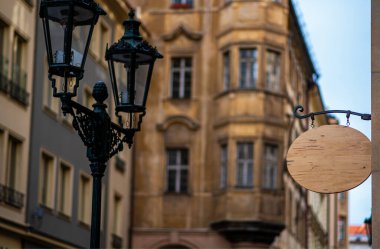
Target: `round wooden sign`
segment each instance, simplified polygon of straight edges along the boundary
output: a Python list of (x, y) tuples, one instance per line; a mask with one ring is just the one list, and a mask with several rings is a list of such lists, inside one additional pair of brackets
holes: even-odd
[(337, 125), (327, 125), (312, 129), (304, 133), (296, 139), (290, 147), (287, 156), (287, 167), (290, 174), (296, 182), (307, 189), (321, 193), (335, 193), (349, 190), (359, 185), (367, 179), (371, 173), (371, 142), (364, 134), (350, 127)]

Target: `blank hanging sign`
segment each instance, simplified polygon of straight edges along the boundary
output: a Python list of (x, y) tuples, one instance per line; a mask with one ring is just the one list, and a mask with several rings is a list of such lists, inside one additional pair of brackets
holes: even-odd
[(315, 192), (324, 193), (335, 193), (349, 190), (359, 185), (367, 179), (371, 173), (371, 142), (366, 136), (357, 130), (346, 126), (334, 125), (327, 125), (312, 129), (304, 133), (295, 140), (290, 147), (287, 156), (287, 167), (290, 174), (295, 181), (305, 188)]

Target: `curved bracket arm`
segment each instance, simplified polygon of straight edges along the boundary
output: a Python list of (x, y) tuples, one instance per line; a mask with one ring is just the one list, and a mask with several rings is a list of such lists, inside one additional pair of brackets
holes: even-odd
[(332, 113), (343, 113), (347, 115), (348, 118), (351, 114), (352, 115), (360, 116), (362, 120), (371, 120), (371, 114), (364, 114), (355, 112), (348, 110), (330, 110), (317, 112), (313, 112), (303, 115), (299, 114), (299, 112), (303, 112), (304, 110), (303, 106), (299, 105), (297, 105), (294, 109), (294, 116), (299, 119), (303, 119), (311, 117), (318, 115), (324, 115)]

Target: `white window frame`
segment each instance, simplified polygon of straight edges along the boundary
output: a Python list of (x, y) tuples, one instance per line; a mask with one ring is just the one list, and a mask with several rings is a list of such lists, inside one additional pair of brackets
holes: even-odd
[(264, 146), (263, 164), (262, 173), (262, 188), (267, 189), (276, 189), (277, 187), (277, 175), (279, 159), (279, 146), (275, 144), (267, 143)]
[(267, 50), (266, 51), (266, 72), (265, 89), (269, 91), (276, 92), (281, 92), (281, 53), (277, 51), (269, 49)]
[(224, 91), (229, 90), (231, 87), (231, 58), (230, 51), (225, 51), (223, 54), (223, 83)]
[[(192, 93), (192, 69), (193, 61), (192, 57), (173, 57), (171, 60), (171, 83), (170, 96), (175, 99), (187, 99), (191, 98)], [(180, 78), (179, 79), (179, 96), (174, 96), (174, 89), (173, 84), (174, 86), (174, 73), (179, 73)], [(190, 91), (189, 96), (185, 96), (186, 82), (186, 76), (185, 78), (186, 73), (190, 73), (190, 87), (189, 85)], [(180, 60), (180, 66), (178, 67), (174, 67), (174, 60)], [(189, 59), (191, 64), (190, 66), (186, 66), (186, 60)]]
[[(239, 88), (244, 89), (255, 89), (258, 81), (258, 49), (256, 48), (240, 48), (239, 53), (239, 69), (240, 67), (239, 76)], [(254, 56), (246, 56), (246, 54), (249, 54)], [(244, 72), (242, 71), (245, 70)]]
[[(189, 186), (189, 155), (189, 150), (185, 148), (168, 148), (167, 151), (167, 164), (167, 192), (170, 193), (184, 193), (188, 192)], [(174, 190), (169, 190), (169, 184), (170, 186), (169, 179), (169, 172), (174, 170), (175, 174), (175, 179)], [(181, 174), (182, 171), (187, 171), (187, 177), (186, 182), (185, 191), (181, 191), (181, 187), (183, 187), (182, 183)], [(176, 163), (171, 165), (169, 163), (169, 155), (170, 151), (173, 151), (176, 155), (175, 154), (176, 159)], [(182, 164), (181, 161), (183, 155), (182, 154), (183, 150), (187, 155), (187, 164)]]
[[(91, 207), (92, 185), (92, 178), (86, 173), (82, 172), (81, 171), (79, 175), (78, 202), (78, 221), (84, 223), (82, 224), (90, 225), (91, 221)], [(86, 182), (86, 186), (84, 189), (84, 182)], [(82, 179), (86, 179), (85, 181)]]
[[(254, 158), (254, 144), (253, 142), (241, 141), (243, 142), (238, 141), (236, 145), (236, 186), (239, 187), (253, 187), (253, 183)], [(239, 147), (242, 147), (243, 153), (243, 157), (239, 159)], [(252, 158), (249, 157), (250, 153), (252, 156)], [(251, 150), (251, 153), (248, 151)]]
[[(69, 163), (62, 160), (60, 160), (58, 172), (57, 191), (58, 189), (57, 200), (57, 210), (61, 213), (68, 216), (71, 216), (72, 212), (73, 182), (73, 166)], [(62, 172), (62, 168), (66, 168), (68, 171), (65, 176), (69, 178), (63, 179)], [(64, 199), (64, 203), (62, 203), (62, 198)], [(63, 183), (62, 180), (66, 180)], [(64, 189), (61, 188), (64, 187)]]
[[(39, 189), (39, 202), (41, 205), (54, 210), (55, 197), (56, 167), (56, 159), (55, 155), (45, 150), (41, 150), (40, 156)], [(45, 155), (49, 160), (48, 165), (45, 164), (44, 157)]]

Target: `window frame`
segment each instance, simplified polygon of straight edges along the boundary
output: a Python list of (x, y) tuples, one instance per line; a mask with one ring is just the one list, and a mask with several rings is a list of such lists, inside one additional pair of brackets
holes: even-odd
[[(82, 171), (79, 174), (78, 192), (77, 219), (80, 224), (83, 224), (87, 226), (90, 226), (91, 220), (91, 207), (92, 185), (92, 179), (89, 174), (86, 173)], [(83, 183), (82, 179), (86, 179), (86, 188), (83, 187)]]
[[(237, 141), (236, 144), (236, 175), (235, 179), (236, 183), (236, 187), (241, 188), (253, 188), (254, 186), (254, 158), (255, 160), (254, 151), (255, 145), (254, 141), (247, 141), (241, 140), (243, 141)], [(243, 154), (244, 154), (243, 158), (239, 158), (240, 155), (239, 150), (239, 146), (243, 146)], [(252, 157), (250, 158), (249, 159), (249, 155), (250, 157), (249, 150), (251, 146), (251, 153)]]
[[(57, 206), (56, 208), (59, 213), (70, 217), (72, 215), (72, 211), (73, 187), (73, 173), (74, 169), (73, 165), (63, 160), (60, 160), (58, 170), (57, 191)], [(65, 179), (65, 189), (66, 190), (62, 191), (62, 167), (64, 167), (68, 170), (67, 174), (68, 179)], [(62, 197), (63, 197), (65, 201), (65, 202), (62, 207)], [(65, 196), (62, 196), (62, 192), (63, 194)]]
[[(258, 47), (240, 47), (239, 50), (239, 73), (238, 88), (241, 89), (257, 89), (258, 82), (259, 78), (259, 51)], [(249, 50), (254, 56), (249, 57), (242, 53), (244, 53), (244, 52), (248, 53)], [(243, 67), (243, 62), (247, 66)], [(243, 74), (243, 70), (245, 70), (244, 72)]]
[(224, 144), (220, 144), (220, 158), (219, 156), (220, 164), (220, 179), (219, 177), (220, 184), (219, 186), (221, 190), (226, 190), (228, 185), (228, 161), (229, 163), (228, 143), (222, 143)]
[[(222, 63), (223, 71), (222, 69), (223, 75), (223, 91), (227, 91), (231, 89), (231, 51), (229, 50), (227, 50), (223, 52), (222, 57)], [(227, 62), (226, 59), (226, 58), (228, 58)]]
[[(189, 158), (190, 152), (188, 148), (182, 148), (176, 147), (178, 148), (167, 148), (166, 151), (166, 193), (180, 194), (184, 194), (189, 192)], [(174, 183), (174, 190), (171, 190), (170, 187), (171, 183), (170, 182), (170, 171), (174, 171), (175, 182)], [(171, 165), (170, 164), (170, 158), (169, 153), (172, 152), (176, 153), (175, 157), (176, 163)], [(181, 180), (183, 171), (186, 172), (186, 182), (185, 186), (182, 185), (183, 181)], [(182, 160), (184, 155), (181, 154), (185, 152), (187, 158), (186, 162), (184, 162), (188, 164), (182, 164)]]
[[(262, 179), (261, 186), (263, 189), (270, 190), (274, 190), (278, 188), (278, 178), (279, 162), (280, 156), (279, 158), (280, 147), (278, 144), (274, 143), (264, 143), (263, 150), (262, 171)], [(268, 161), (267, 159), (268, 159), (266, 155), (267, 150), (270, 146), (270, 149), (276, 148), (276, 158), (269, 158), (269, 162)], [(269, 164), (269, 168), (268, 166), (268, 162)]]
[[(55, 196), (56, 178), (56, 156), (52, 153), (48, 152), (48, 151), (44, 149), (40, 151), (39, 184), (39, 192), (38, 190), (39, 195), (38, 200), (39, 198), (39, 204), (44, 207), (50, 209), (54, 209), (55, 205), (55, 200), (56, 194)], [(44, 156), (50, 160), (47, 166), (44, 160)], [(46, 189), (46, 194), (44, 190), (44, 189)], [(46, 182), (46, 187), (45, 185)]]
[[(281, 89), (282, 73), (282, 54), (280, 51), (273, 49), (266, 49), (265, 52), (265, 87), (264, 85), (265, 90), (272, 92), (279, 93), (283, 90)], [(273, 61), (270, 62), (274, 63), (270, 65), (269, 60), (272, 55), (274, 55)], [(277, 74), (272, 71), (276, 71), (279, 75), (275, 75)], [(270, 67), (273, 70), (269, 71)]]
[[(193, 73), (193, 57), (191, 56), (176, 56), (171, 58), (170, 65), (170, 96), (172, 99), (181, 100), (191, 99), (192, 97)], [(178, 92), (178, 96), (175, 96), (174, 91), (174, 75), (175, 73), (179, 73)], [(180, 67), (174, 67), (174, 60), (179, 60)], [(189, 73), (190, 77), (191, 78), (186, 81), (186, 73)], [(186, 60), (190, 60), (190, 66), (186, 66)], [(186, 94), (186, 88), (189, 88), (188, 93), (188, 97)]]

